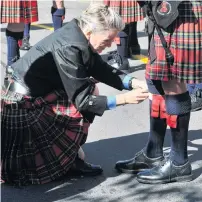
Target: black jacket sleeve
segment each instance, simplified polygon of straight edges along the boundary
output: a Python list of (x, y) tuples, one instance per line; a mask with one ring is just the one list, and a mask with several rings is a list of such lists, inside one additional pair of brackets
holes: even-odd
[(144, 7), (145, 3), (145, 1), (136, 1), (138, 2), (140, 7)]
[(96, 53), (92, 53), (91, 63), (89, 71), (91, 75), (92, 76), (97, 80), (110, 86), (115, 88), (119, 90), (123, 90), (124, 89), (123, 82), (122, 82), (126, 74), (123, 72), (114, 68), (103, 61), (100, 55)]
[(91, 81), (88, 74), (87, 68), (87, 64), (89, 56), (88, 51), (83, 51), (79, 48), (75, 46), (64, 46), (53, 53), (54, 60), (57, 66), (59, 74), (63, 83), (64, 87), (69, 99), (74, 103), (76, 107), (80, 112), (85, 114), (86, 112), (93, 113), (100, 116), (103, 114), (107, 107), (107, 96), (96, 96), (92, 95), (95, 85)]

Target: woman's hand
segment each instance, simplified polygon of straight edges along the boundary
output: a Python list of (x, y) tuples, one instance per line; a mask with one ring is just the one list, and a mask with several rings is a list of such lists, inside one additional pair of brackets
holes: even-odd
[(147, 92), (148, 91), (140, 88), (137, 89), (133, 90), (132, 90), (124, 94), (125, 96), (126, 105), (127, 104), (138, 104), (143, 101), (149, 97), (149, 93)]
[(145, 90), (140, 88), (133, 90), (126, 92), (128, 93), (121, 94), (116, 96), (116, 101), (117, 105), (130, 104), (138, 104), (143, 101), (149, 97), (149, 93)]
[(146, 91), (148, 91), (148, 87), (146, 81), (142, 80), (139, 80), (135, 78), (133, 78), (132, 81), (132, 87), (133, 89), (140, 88)]

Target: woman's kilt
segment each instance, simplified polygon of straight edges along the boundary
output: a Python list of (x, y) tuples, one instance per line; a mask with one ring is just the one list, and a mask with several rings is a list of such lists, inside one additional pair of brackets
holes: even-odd
[(1, 23), (19, 23), (21, 22), (26, 23), (30, 23), (38, 21), (38, 10), (37, 1), (35, 0), (1, 0)]
[(174, 56), (174, 65), (169, 65), (166, 61), (165, 52), (160, 39), (156, 31), (155, 31), (154, 35), (155, 47), (157, 58), (151, 65), (149, 61), (146, 67), (146, 78), (165, 81), (176, 79), (180, 82), (191, 83), (202, 83), (202, 1), (185, 1), (179, 5), (179, 15), (177, 19), (170, 25), (167, 31), (164, 30), (163, 33), (169, 47)]
[(30, 184), (43, 184), (58, 179), (67, 174), (75, 159), (81, 145), (85, 143), (87, 137), (89, 124), (77, 110), (69, 101), (64, 91), (58, 92), (56, 91), (44, 97), (39, 97), (35, 99), (27, 97), (20, 97), (20, 95), (12, 92), (11, 95), (3, 95), (1, 100), (2, 104), (1, 121), (1, 179), (6, 183), (13, 184), (18, 186)]
[(122, 18), (125, 23), (128, 23), (140, 21), (144, 19), (144, 15), (143, 10), (139, 5), (137, 1), (131, 0), (104, 0), (104, 4), (108, 6), (117, 12)]

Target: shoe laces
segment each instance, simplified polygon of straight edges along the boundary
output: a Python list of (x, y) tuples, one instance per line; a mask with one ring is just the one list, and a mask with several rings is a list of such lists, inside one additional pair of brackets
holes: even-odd
[(134, 158), (138, 157), (142, 152), (145, 156), (144, 149), (143, 149), (141, 150), (134, 155)]
[(164, 153), (163, 155), (164, 159), (160, 162), (160, 167), (162, 168), (170, 159), (169, 155)]

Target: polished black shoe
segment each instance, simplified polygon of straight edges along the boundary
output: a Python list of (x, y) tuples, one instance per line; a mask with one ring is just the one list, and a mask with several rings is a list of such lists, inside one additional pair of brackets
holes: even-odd
[(29, 38), (28, 37), (24, 37), (22, 40), (22, 45), (20, 46), (20, 50), (26, 50), (26, 51), (30, 49), (31, 47), (29, 42)]
[(164, 159), (164, 157), (153, 158), (149, 158), (145, 155), (144, 150), (142, 150), (136, 154), (134, 158), (128, 160), (122, 161), (118, 161), (115, 166), (115, 169), (120, 172), (127, 173), (137, 174), (138, 172), (143, 171), (147, 169), (149, 169), (159, 165)]
[(193, 112), (195, 111), (202, 110), (202, 89), (198, 89), (194, 90), (194, 92), (190, 95), (191, 99), (192, 107), (191, 111)]
[(108, 59), (107, 63), (113, 67), (120, 70), (128, 70), (129, 68), (129, 63), (127, 58), (126, 58), (123, 60), (119, 54), (118, 55), (117, 51), (113, 51), (109, 53)]
[(157, 184), (175, 182), (191, 181), (192, 179), (192, 171), (191, 164), (188, 162), (183, 165), (179, 166), (175, 166), (172, 162), (171, 160), (168, 160), (161, 165), (145, 171), (138, 173), (137, 177), (137, 181), (142, 183), (149, 184)]
[(90, 164), (79, 158), (76, 158), (76, 159), (73, 165), (69, 171), (68, 173), (69, 175), (84, 176), (94, 176), (102, 174), (103, 170), (101, 167), (102, 166)]

